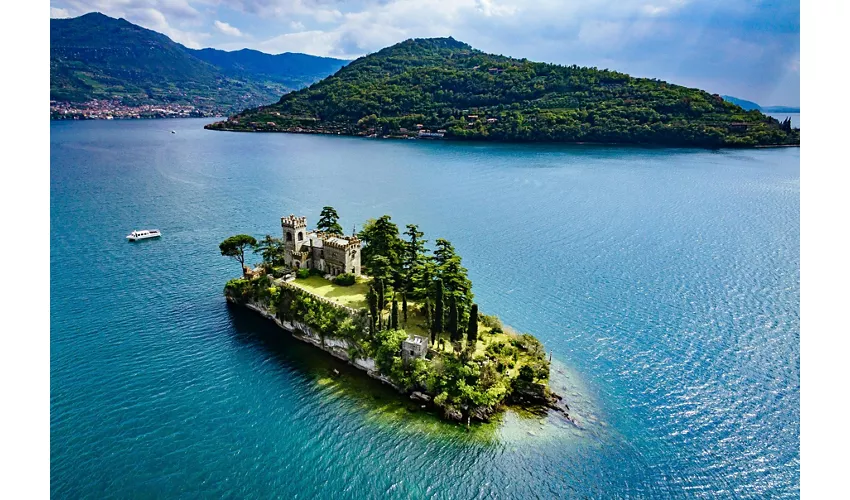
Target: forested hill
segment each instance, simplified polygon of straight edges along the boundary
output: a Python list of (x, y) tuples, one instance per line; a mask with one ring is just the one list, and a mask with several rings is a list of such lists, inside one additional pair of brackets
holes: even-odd
[[(250, 49), (243, 49), (236, 51), (226, 51), (210, 48), (198, 49), (186, 49), (194, 56), (219, 68), (225, 73), (235, 77), (243, 77), (264, 80), (281, 83), (291, 88), (301, 88), (313, 83), (326, 76), (334, 73), (348, 62), (346, 60), (288, 52), (274, 55)], [(276, 95), (269, 103), (273, 102), (280, 97)]]
[(82, 102), (94, 99), (119, 99), (126, 105), (179, 103), (234, 112), (250, 107), (275, 102), (281, 94), (317, 81), (335, 72), (349, 61), (291, 53), (272, 55), (249, 50), (230, 52), (211, 49), (201, 50), (189, 49), (162, 34), (131, 23), (123, 19), (117, 19), (98, 13), (90, 13), (76, 18), (50, 20), (50, 70), (51, 100), (67, 102)]
[(757, 111), (746, 111), (714, 94), (653, 79), (635, 78), (615, 71), (542, 63), (484, 53), (452, 38), (410, 39), (354, 61), (333, 75), (307, 88), (285, 94), (277, 104), (249, 110), (206, 127), (211, 129), (313, 132), (389, 136), (415, 135), (416, 130), (443, 131), (446, 138), (519, 141), (624, 143), (707, 147), (799, 144), (799, 131)]

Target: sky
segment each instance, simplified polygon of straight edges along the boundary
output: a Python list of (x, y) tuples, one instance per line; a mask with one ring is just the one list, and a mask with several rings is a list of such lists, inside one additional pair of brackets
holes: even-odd
[(191, 48), (212, 47), (225, 50), (248, 48), (270, 53), (293, 52), (353, 59), (409, 38), (451, 36), (483, 51), (537, 61), (612, 69), (640, 77), (649, 77), (754, 101), (764, 106), (777, 105), (800, 106), (800, 6), (798, 1), (716, 0), (364, 0), (346, 1), (326, 0), (50, 0), (51, 18), (73, 17), (95, 11), (153, 29)]

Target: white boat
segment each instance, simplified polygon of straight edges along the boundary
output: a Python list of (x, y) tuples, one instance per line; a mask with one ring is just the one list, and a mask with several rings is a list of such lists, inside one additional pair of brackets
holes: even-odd
[(151, 229), (149, 230), (139, 230), (131, 232), (131, 233), (125, 237), (131, 242), (143, 239), (156, 238), (161, 236), (161, 232), (157, 229)]

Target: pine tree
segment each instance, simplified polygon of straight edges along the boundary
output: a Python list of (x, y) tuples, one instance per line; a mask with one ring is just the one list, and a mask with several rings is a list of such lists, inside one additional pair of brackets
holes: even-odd
[(343, 229), (338, 222), (339, 216), (337, 212), (333, 207), (325, 206), (321, 212), (319, 220), (317, 223), (317, 229), (323, 232), (335, 234), (343, 234)]
[(374, 260), (378, 257), (383, 257), (386, 261), (377, 265), (385, 268), (396, 279), (402, 270), (404, 247), (404, 241), (399, 238), (398, 227), (391, 220), (390, 216), (385, 215), (375, 220), (368, 221), (358, 235), (364, 246), (361, 252), (361, 262), (370, 270), (369, 274), (374, 277), (379, 276), (373, 268), (375, 264)]
[(444, 266), (449, 259), (456, 255), (455, 249), (449, 241), (439, 237), (436, 241), (436, 249), (434, 253), (435, 260), (438, 267)]
[(478, 338), (478, 305), (473, 302), (470, 312), (468, 325), (466, 335), (467, 333), (467, 342), (471, 345), (473, 350)]
[(426, 251), (425, 244), (427, 240), (422, 239), (424, 233), (418, 230), (418, 226), (411, 224), (407, 224), (405, 234), (410, 240), (404, 242), (404, 255), (402, 263), (403, 271), (404, 289), (408, 291), (413, 291), (415, 276), (419, 271), (426, 257)]
[(392, 302), (391, 315), (391, 323), (390, 327), (393, 331), (398, 329), (398, 302), (394, 296)]

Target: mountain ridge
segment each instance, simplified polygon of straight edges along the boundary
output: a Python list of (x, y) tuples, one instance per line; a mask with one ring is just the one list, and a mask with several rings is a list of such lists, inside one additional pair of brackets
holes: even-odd
[(758, 110), (763, 112), (786, 113), (800, 113), (800, 107), (777, 105), (779, 106), (762, 106), (754, 102), (727, 95), (720, 96), (725, 100), (741, 106), (744, 110)]
[(747, 111), (715, 94), (654, 79), (633, 77), (613, 70), (551, 64), (485, 53), (451, 37), (409, 39), (352, 61), (336, 73), (305, 88), (284, 94), (276, 104), (253, 108), (206, 127), (213, 130), (280, 131), (392, 137), (419, 137), (528, 142), (580, 142), (712, 147), (744, 147), (774, 145), (799, 145), (799, 130), (755, 110)]
[(307, 85), (335, 72), (349, 61), (294, 53), (273, 55), (247, 49), (229, 52), (216, 49), (190, 49), (162, 34), (134, 24), (122, 18), (112, 18), (97, 11), (74, 18), (51, 19), (51, 101), (80, 102), (117, 99), (126, 104), (188, 104), (226, 113), (276, 101), (285, 92)]

